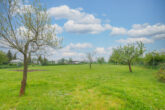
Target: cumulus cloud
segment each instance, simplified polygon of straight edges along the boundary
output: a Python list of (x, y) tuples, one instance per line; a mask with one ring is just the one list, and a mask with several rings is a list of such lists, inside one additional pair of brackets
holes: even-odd
[(92, 44), (88, 43), (75, 43), (77, 44), (70, 43), (67, 47), (67, 48), (74, 49), (78, 49), (87, 48), (91, 48), (92, 46)]
[(152, 37), (152, 38), (157, 40), (158, 39), (165, 39), (165, 34), (159, 34)]
[(103, 47), (99, 47), (95, 49), (95, 52), (99, 54), (105, 54), (106, 52), (104, 48)]
[(165, 35), (161, 35), (164, 34), (165, 34), (165, 26), (164, 24), (160, 24), (150, 25), (146, 23), (144, 24), (135, 24), (131, 26), (133, 27), (129, 30), (127, 30), (124, 28), (114, 27), (110, 30), (112, 30), (111, 33), (113, 35), (128, 35), (130, 37), (148, 37), (161, 36), (160, 38)]
[(61, 54), (63, 57), (71, 57), (75, 56), (80, 57), (84, 57), (86, 55), (84, 53), (76, 52), (65, 52)]
[(75, 43), (70, 43), (70, 44), (60, 49), (56, 49), (50, 48), (52, 47), (47, 48), (47, 53), (51, 54), (48, 56), (50, 56), (49, 59), (52, 60), (57, 60), (63, 58), (67, 58), (65, 59), (72, 58), (75, 60), (83, 60), (86, 56), (85, 52), (84, 52), (79, 49), (92, 48), (92, 44), (88, 43), (79, 43), (73, 44)]
[(89, 33), (94, 34), (99, 33), (105, 30), (105, 28), (100, 24), (80, 24), (75, 22), (71, 20), (67, 21), (64, 25), (64, 29), (68, 32), (75, 33)]
[(99, 23), (101, 22), (100, 19), (96, 18), (95, 17), (94, 15), (83, 12), (80, 10), (84, 10), (82, 8), (72, 9), (66, 5), (61, 5), (63, 6), (53, 7), (48, 10), (49, 15), (55, 17), (55, 19), (60, 19), (64, 18), (62, 19), (72, 20), (76, 22), (76, 23), (91, 24)]
[(133, 43), (141, 41), (141, 42), (146, 43), (151, 43), (155, 42), (151, 39), (146, 38), (142, 37), (144, 38), (130, 38), (117, 40), (117, 42), (122, 43)]
[(127, 30), (125, 28), (119, 27), (111, 27), (110, 30), (111, 28), (111, 33), (109, 34), (114, 35), (123, 35), (127, 34)]
[(157, 35), (161, 34), (165, 34), (165, 25), (163, 24), (157, 24), (153, 25), (145, 24), (135, 24), (131, 27), (133, 28), (128, 31), (128, 35), (134, 37), (144, 37), (144, 36), (148, 37)]
[(132, 28), (128, 30), (124, 29), (126, 28), (112, 27), (111, 29), (111, 33), (109, 34), (114, 35), (125, 35), (129, 37), (128, 39), (123, 39), (117, 40), (117, 42), (124, 43), (129, 43), (138, 41), (142, 41), (144, 43), (153, 43), (155, 39), (156, 40), (165, 39), (165, 26), (164, 24), (160, 24), (150, 25), (146, 23), (144, 24), (136, 24), (132, 25)]
[(101, 24), (101, 20), (100, 19), (95, 17), (93, 14), (90, 14), (82, 11), (84, 10), (81, 8), (71, 9), (69, 6), (65, 5), (61, 5), (63, 6), (53, 7), (48, 10), (49, 15), (53, 17), (58, 20), (59, 19), (65, 19), (68, 21), (64, 23), (64, 29), (66, 32), (75, 33), (86, 34), (84, 33), (96, 34), (102, 32), (111, 28), (112, 27), (108, 24), (101, 25), (103, 24)]

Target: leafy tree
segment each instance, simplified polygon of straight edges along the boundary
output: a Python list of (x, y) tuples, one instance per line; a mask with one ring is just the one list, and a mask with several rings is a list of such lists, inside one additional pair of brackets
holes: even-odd
[(13, 58), (13, 56), (10, 50), (8, 50), (7, 55), (9, 63)]
[(161, 52), (152, 51), (154, 52), (150, 52), (145, 55), (144, 60), (145, 65), (153, 66), (153, 67), (158, 65), (162, 63), (165, 63), (165, 53)]
[(48, 46), (57, 47), (58, 47), (61, 40), (55, 36), (55, 29), (51, 24), (50, 19), (45, 8), (42, 7), (40, 3), (36, 0), (33, 1), (28, 7), (24, 5), (24, 0), (0, 0), (0, 8), (1, 6), (0, 15), (0, 43), (4, 45), (6, 47), (11, 48), (19, 52), (23, 55), (24, 68), (23, 73), (23, 78), (21, 83), (20, 96), (24, 94), (25, 92), (27, 78), (28, 62), (28, 57), (29, 53), (34, 53)]
[(58, 60), (58, 64), (65, 64), (65, 60), (66, 61), (64, 58), (60, 58), (62, 59)]
[(120, 64), (125, 62), (121, 61), (123, 60), (121, 57), (121, 51), (122, 51), (121, 47), (117, 48), (113, 48), (113, 51), (111, 57), (110, 55), (109, 64), (111, 62), (115, 64)]
[(8, 61), (8, 58), (4, 52), (0, 51), (0, 64), (2, 64)]
[(99, 57), (98, 59), (97, 57), (97, 61), (100, 65), (101, 64), (105, 63), (104, 57)]
[(117, 57), (119, 58), (118, 59), (122, 62), (128, 64), (129, 68), (129, 71), (132, 72), (132, 70), (131, 66), (133, 61), (137, 58), (141, 56), (144, 52), (144, 44), (141, 42), (137, 42), (136, 44), (132, 43), (133, 44), (128, 44), (122, 47), (121, 46), (115, 49), (115, 51), (121, 55)]

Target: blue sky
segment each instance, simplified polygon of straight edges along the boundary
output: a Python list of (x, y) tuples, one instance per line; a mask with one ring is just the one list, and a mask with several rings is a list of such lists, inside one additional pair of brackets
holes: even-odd
[(51, 54), (49, 58), (55, 60), (62, 58), (72, 58), (76, 60), (80, 60), (85, 59), (87, 52), (95, 52), (97, 57), (102, 56), (108, 59), (112, 52), (112, 48), (114, 48), (120, 45), (124, 45), (128, 43), (132, 43), (137, 41), (141, 41), (145, 43), (145, 46), (148, 51), (157, 50), (165, 50), (165, 13), (164, 15), (165, 7), (165, 0), (39, 0), (43, 5), (47, 7), (48, 13), (52, 20), (52, 25), (56, 27), (57, 36), (62, 36), (64, 39), (62, 44), (63, 48), (59, 50), (55, 50), (51, 48), (46, 50)]
[[(164, 15), (165, 7), (165, 0), (40, 0), (47, 8), (49, 13), (52, 18), (52, 24), (57, 24), (62, 28), (62, 32), (57, 36), (63, 36), (64, 40), (63, 39), (63, 44), (64, 48), (68, 46), (72, 45), (72, 50), (71, 47), (69, 52), (85, 53), (89, 51), (95, 51), (99, 56), (103, 56), (107, 57), (111, 54), (112, 48), (121, 45), (138, 41), (143, 41), (148, 51), (157, 50), (163, 50), (165, 47), (165, 13)], [(78, 43), (79, 45), (88, 44), (93, 45), (88, 48), (88, 46), (81, 47), (76, 46)], [(68, 57), (75, 57), (71, 53), (65, 56)], [(88, 21), (90, 22), (85, 22), (82, 20), (89, 17)], [(91, 14), (95, 18), (90, 20)], [(82, 17), (79, 17), (79, 14), (82, 14)], [(103, 26), (101, 27), (98, 26)]]

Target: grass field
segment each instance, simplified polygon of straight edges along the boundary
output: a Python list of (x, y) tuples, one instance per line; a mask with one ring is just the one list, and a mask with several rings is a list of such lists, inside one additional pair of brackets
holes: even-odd
[(155, 72), (158, 70), (154, 70), (141, 67), (133, 67), (133, 73), (129, 73), (127, 66), (111, 65), (106, 64), (102, 65), (95, 64), (91, 70), (89, 69), (88, 65), (73, 65), (51, 66), (42, 66), (30, 67), (30, 69), (37, 69), (48, 70), (46, 71), (37, 71), (28, 73), (28, 78), (26, 91), (26, 95), (22, 97), (19, 97), (20, 84), (22, 77), (22, 72), (10, 71), (15, 69), (14, 68), (6, 69), (0, 69), (0, 110), (165, 110), (165, 83), (159, 82), (155, 77)]

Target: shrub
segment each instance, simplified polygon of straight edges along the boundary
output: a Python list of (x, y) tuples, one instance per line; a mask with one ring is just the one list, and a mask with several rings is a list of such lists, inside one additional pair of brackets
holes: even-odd
[(160, 65), (160, 69), (157, 73), (157, 78), (161, 81), (165, 82), (165, 63), (164, 63)]

